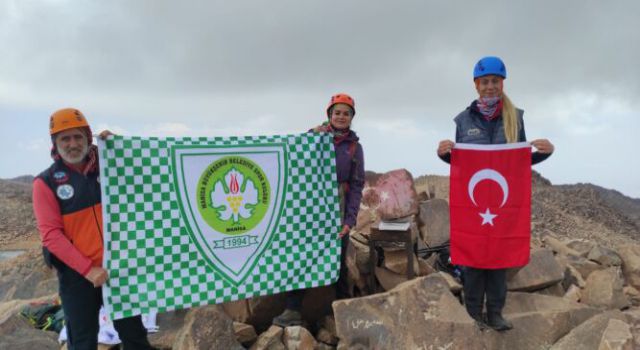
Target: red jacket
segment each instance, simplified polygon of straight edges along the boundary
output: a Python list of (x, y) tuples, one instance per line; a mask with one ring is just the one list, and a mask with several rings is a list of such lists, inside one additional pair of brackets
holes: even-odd
[(33, 205), (35, 215), (42, 240), (43, 246), (59, 260), (81, 274), (86, 275), (92, 266), (98, 267), (102, 266), (103, 248), (102, 212), (98, 171), (88, 173), (86, 176), (79, 171), (59, 160), (36, 177), (33, 184)]

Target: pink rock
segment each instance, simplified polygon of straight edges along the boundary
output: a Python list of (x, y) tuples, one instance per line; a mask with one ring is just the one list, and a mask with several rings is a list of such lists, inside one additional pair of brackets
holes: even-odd
[[(377, 193), (378, 204), (376, 209), (381, 219), (387, 220), (391, 219), (395, 219), (417, 214), (419, 210), (417, 194), (415, 190), (413, 178), (411, 174), (405, 169), (397, 169), (384, 174), (378, 178), (372, 188)], [(372, 193), (368, 197), (375, 197)], [(377, 202), (371, 200), (369, 202)]]

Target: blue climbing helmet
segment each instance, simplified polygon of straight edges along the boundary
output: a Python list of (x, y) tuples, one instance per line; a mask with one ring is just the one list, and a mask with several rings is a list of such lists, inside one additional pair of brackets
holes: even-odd
[(479, 60), (475, 65), (473, 74), (474, 76), (474, 80), (480, 77), (488, 75), (496, 75), (500, 76), (506, 80), (506, 69), (505, 65), (502, 60), (498, 57), (494, 56), (487, 56)]

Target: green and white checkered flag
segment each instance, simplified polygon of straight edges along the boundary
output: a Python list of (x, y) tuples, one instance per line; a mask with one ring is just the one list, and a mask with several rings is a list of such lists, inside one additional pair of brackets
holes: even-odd
[(99, 141), (105, 249), (105, 268), (109, 271), (110, 279), (104, 295), (106, 308), (114, 320), (156, 310), (165, 311), (331, 284), (338, 279), (340, 243), (337, 234), (340, 228), (338, 189), (335, 177), (335, 163), (332, 137), (326, 133), (281, 136), (193, 138), (148, 138), (115, 136), (106, 141)]

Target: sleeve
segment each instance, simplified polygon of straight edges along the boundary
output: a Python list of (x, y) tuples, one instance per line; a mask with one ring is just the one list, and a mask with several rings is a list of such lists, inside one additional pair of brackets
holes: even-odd
[[(534, 165), (539, 163), (545, 160), (550, 157), (552, 153), (546, 154), (536, 151), (531, 154), (531, 165)], [(527, 142), (525, 130), (524, 123), (523, 119), (520, 120), (521, 124), (521, 129), (520, 127), (518, 138), (519, 142)]]
[(363, 150), (361, 144), (358, 143), (355, 155), (354, 154), (355, 162), (352, 162), (352, 166), (355, 166), (355, 169), (352, 169), (349, 179), (349, 189), (346, 200), (345, 217), (342, 225), (347, 225), (351, 228), (355, 227), (356, 221), (360, 206), (365, 179), (364, 160)]
[(37, 178), (33, 184), (33, 207), (38, 229), (40, 233), (43, 246), (65, 264), (84, 276), (90, 271), (91, 265), (91, 260), (80, 252), (69, 240), (64, 234), (64, 227), (59, 205), (51, 189), (46, 185), (42, 179)]
[[(440, 156), (439, 154), (438, 156), (440, 159), (449, 164), (450, 164), (451, 160), (451, 153), (447, 153), (447, 154)], [(460, 132), (461, 132), (459, 127), (456, 122), (456, 129), (455, 142), (458, 143), (461, 138), (460, 136)]]

